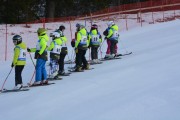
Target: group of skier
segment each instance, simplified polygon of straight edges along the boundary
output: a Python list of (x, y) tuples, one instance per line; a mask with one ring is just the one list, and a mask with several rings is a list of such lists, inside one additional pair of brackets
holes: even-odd
[[(13, 38), (13, 42), (15, 46), (14, 51), (14, 56), (13, 61), (11, 67), (15, 67), (15, 88), (13, 89), (20, 89), (23, 87), (21, 74), (26, 63), (26, 48), (28, 52), (35, 52), (35, 56), (34, 57), (36, 60), (35, 70), (36, 70), (35, 78), (35, 82), (32, 85), (48, 84), (48, 77), (46, 69), (46, 62), (48, 59), (48, 52), (46, 51), (50, 51), (50, 70), (51, 77), (60, 76), (69, 73), (65, 73), (64, 66), (64, 62), (65, 58), (68, 53), (68, 49), (66, 45), (67, 43), (67, 39), (65, 35), (64, 34), (65, 26), (61, 25), (59, 28), (50, 34), (50, 37), (52, 37), (52, 40), (49, 47), (47, 45), (48, 40), (49, 42), (49, 37), (47, 33), (47, 30), (43, 28), (39, 28), (37, 31), (38, 38), (39, 38), (36, 45), (36, 48), (27, 48), (24, 42), (22, 42), (22, 37), (19, 35), (15, 35)], [(99, 31), (98, 30), (98, 25), (96, 24), (92, 24), (90, 31), (91, 32), (88, 32), (83, 24), (77, 23), (76, 26), (75, 38), (71, 41), (71, 46), (74, 47), (75, 53), (76, 54), (74, 71), (80, 72), (81, 71), (86, 70), (90, 68), (90, 65), (86, 59), (85, 55), (88, 48), (92, 49), (91, 50), (91, 56), (92, 62), (96, 63), (100, 62), (98, 58), (98, 50), (101, 45), (102, 41), (102, 37)], [(108, 25), (108, 27), (103, 33), (107, 42), (108, 47), (104, 59), (111, 59), (118, 56), (117, 51), (117, 45), (119, 37), (118, 28), (118, 27), (113, 21), (109, 21), (107, 25)]]

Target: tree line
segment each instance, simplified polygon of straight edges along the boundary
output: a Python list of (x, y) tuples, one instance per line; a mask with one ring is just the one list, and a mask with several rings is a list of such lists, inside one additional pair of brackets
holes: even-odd
[(146, 0), (0, 0), (0, 23), (19, 23), (28, 22), (40, 19), (41, 18), (54, 18), (72, 16), (76, 16), (88, 14), (99, 10), (113, 6), (117, 6), (119, 5), (132, 3), (137, 2), (148, 1)]

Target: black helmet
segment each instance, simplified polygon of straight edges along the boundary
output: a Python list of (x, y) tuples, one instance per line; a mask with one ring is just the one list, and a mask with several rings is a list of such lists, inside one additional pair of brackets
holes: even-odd
[(16, 44), (20, 44), (22, 41), (22, 37), (20, 35), (17, 35), (13, 36), (12, 40), (13, 38), (13, 42), (16, 42)]
[(80, 25), (82, 24), (78, 23), (76, 25), (77, 28), (80, 28)]
[(60, 25), (59, 28), (60, 31), (65, 30), (65, 26), (64, 25)]
[(91, 27), (91, 29), (98, 29), (98, 28), (97, 24), (93, 24)]

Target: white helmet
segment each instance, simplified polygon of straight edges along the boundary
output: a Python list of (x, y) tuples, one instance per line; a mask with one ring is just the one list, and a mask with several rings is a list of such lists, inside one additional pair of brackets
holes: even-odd
[(109, 28), (110, 27), (115, 24), (113, 21), (109, 21), (107, 24)]
[(60, 35), (58, 32), (53, 32), (52, 35), (53, 38), (57, 38), (61, 36)]

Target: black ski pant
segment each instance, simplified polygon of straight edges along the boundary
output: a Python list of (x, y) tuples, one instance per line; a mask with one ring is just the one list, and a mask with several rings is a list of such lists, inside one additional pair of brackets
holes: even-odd
[(15, 68), (15, 85), (20, 84), (22, 84), (22, 76), (21, 76), (23, 68), (24, 68), (24, 65), (16, 65)]
[(110, 54), (116, 54), (116, 49), (115, 51), (117, 42), (118, 41), (114, 40), (109, 41), (111, 42), (110, 49)]
[(82, 63), (84, 68), (85, 67), (86, 67), (88, 63), (85, 56), (87, 50), (79, 49), (78, 48), (78, 52), (76, 54), (76, 67), (82, 67)]
[(66, 54), (60, 53), (60, 57), (58, 62), (59, 64), (59, 72), (65, 71), (64, 70), (64, 61)]
[(98, 59), (98, 46), (92, 46), (91, 49), (91, 59), (94, 60), (94, 59)]

